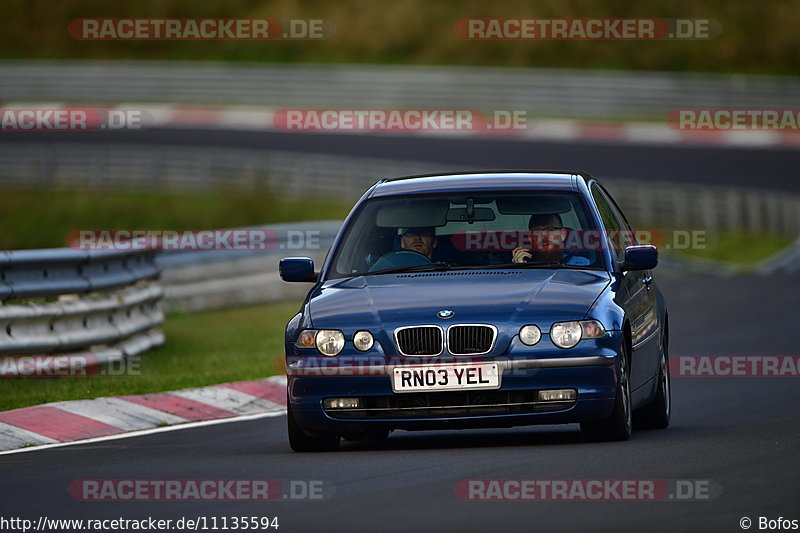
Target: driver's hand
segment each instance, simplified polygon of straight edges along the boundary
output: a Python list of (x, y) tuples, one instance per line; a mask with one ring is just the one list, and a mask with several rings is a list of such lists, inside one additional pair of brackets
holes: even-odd
[(529, 250), (521, 247), (517, 247), (512, 252), (512, 262), (517, 263), (523, 263), (527, 259), (531, 259), (532, 255)]

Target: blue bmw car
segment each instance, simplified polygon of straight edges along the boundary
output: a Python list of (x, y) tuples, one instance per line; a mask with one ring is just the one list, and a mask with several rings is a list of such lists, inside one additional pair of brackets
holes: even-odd
[(668, 312), (651, 272), (658, 260), (656, 247), (640, 243), (624, 215), (602, 184), (586, 173), (542, 171), (501, 171), (413, 176), (380, 180), (360, 198), (345, 221), (318, 272), (310, 258), (283, 258), (279, 267), (284, 281), (313, 283), (299, 313), (288, 322), (285, 337), (289, 442), (294, 451), (336, 450), (343, 439), (383, 439), (393, 430), (426, 430), (579, 423), (583, 434), (591, 440), (628, 440), (633, 427), (666, 428), (670, 420), (671, 403), (668, 357)]

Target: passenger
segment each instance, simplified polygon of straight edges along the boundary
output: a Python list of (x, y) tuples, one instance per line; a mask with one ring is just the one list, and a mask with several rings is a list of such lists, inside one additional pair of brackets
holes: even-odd
[(566, 265), (585, 266), (592, 263), (588, 258), (574, 254), (574, 251), (565, 250), (564, 246), (569, 231), (564, 227), (560, 214), (554, 213), (531, 215), (528, 225), (532, 245), (532, 249), (517, 247), (512, 252), (512, 262), (516, 263), (537, 262), (541, 261), (548, 262), (559, 262)]

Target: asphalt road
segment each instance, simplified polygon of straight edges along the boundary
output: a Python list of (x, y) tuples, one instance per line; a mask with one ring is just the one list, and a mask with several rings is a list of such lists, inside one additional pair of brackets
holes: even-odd
[(478, 138), (454, 138), (408, 135), (323, 134), (303, 132), (152, 129), (135, 131), (49, 132), (3, 132), (0, 142), (40, 142), (127, 143), (157, 145), (202, 146), (247, 148), (311, 152), (440, 163), (454, 166), (452, 170), (483, 169), (552, 169), (586, 171), (600, 178), (623, 178), (751, 187), (766, 187), (800, 192), (800, 180), (796, 180), (800, 157), (800, 150), (788, 148), (767, 148), (718, 147), (700, 143), (696, 145), (651, 145), (596, 141), (575, 141), (565, 142)]
[[(800, 439), (800, 389), (797, 378), (676, 378), (673, 382), (674, 417), (668, 430), (636, 432), (628, 443), (582, 443), (576, 425), (495, 430), (435, 432), (396, 432), (383, 444), (346, 443), (339, 452), (323, 454), (293, 454), (287, 445), (284, 416), (0, 457), (0, 516), (67, 518), (171, 518), (190, 517), (279, 516), (280, 531), (710, 531), (741, 531), (739, 520), (748, 515), (758, 530), (758, 517), (800, 519), (800, 457), (797, 452)], [(685, 277), (667, 270), (657, 279), (670, 305), (672, 354), (780, 355), (798, 353), (794, 330), (800, 277)], [(460, 500), (453, 491), (460, 479), (623, 479), (708, 480), (716, 497), (710, 500), (637, 502), (473, 502)], [(277, 479), (286, 487), (290, 480), (323, 480), (323, 500), (259, 502), (78, 502), (67, 494), (68, 485), (78, 479)]]

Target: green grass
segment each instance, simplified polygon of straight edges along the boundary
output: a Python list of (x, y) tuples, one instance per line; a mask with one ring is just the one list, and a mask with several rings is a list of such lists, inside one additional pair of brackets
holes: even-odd
[(710, 234), (704, 248), (673, 251), (679, 254), (694, 258), (708, 259), (727, 263), (737, 267), (746, 267), (751, 266), (769, 257), (790, 245), (793, 240), (791, 238), (765, 234), (754, 234), (743, 232), (725, 232), (714, 235)]
[(86, 190), (74, 189), (32, 190), (5, 190), (0, 193), (0, 227), (7, 229), (0, 233), (0, 249), (65, 247), (68, 231), (78, 229), (197, 229), (228, 228), (290, 221), (311, 220), (344, 219), (351, 205), (318, 199), (294, 199), (284, 198), (268, 190), (260, 189), (245, 191), (223, 189), (204, 193), (190, 193), (168, 190)]
[(218, 311), (203, 312), (190, 315), (180, 314), (168, 315), (164, 329), (166, 340), (164, 347), (141, 354), (138, 375), (49, 378), (0, 378), (0, 411), (56, 401), (84, 399), (115, 395), (140, 394), (260, 378), (283, 373), (283, 339), (285, 324), (299, 309), (299, 301)]
[[(209, 0), (202, 2), (138, 0), (111, 3), (106, 0), (75, 0), (68, 2), (50, 2), (31, 0), (5, 0), (0, 27), (0, 57), (20, 59), (138, 59), (159, 60), (480, 65), (495, 66), (736, 72), (797, 75), (800, 62), (796, 23), (800, 15), (800, 3), (790, 1), (760, 2), (732, 2), (728, 0), (637, 0), (552, 0), (487, 2), (483, 0), (393, 0), (385, 3), (372, 0)], [(91, 41), (74, 39), (67, 31), (69, 23), (76, 18), (113, 18), (117, 17), (168, 18), (234, 17), (239, 18), (323, 18), (335, 25), (335, 33), (325, 40), (120, 41), (109, 40)], [(498, 18), (681, 18), (714, 19), (721, 27), (721, 35), (711, 40), (617, 41), (563, 40), (546, 41), (516, 40), (474, 41), (460, 39), (453, 29), (458, 19), (475, 17)]]

